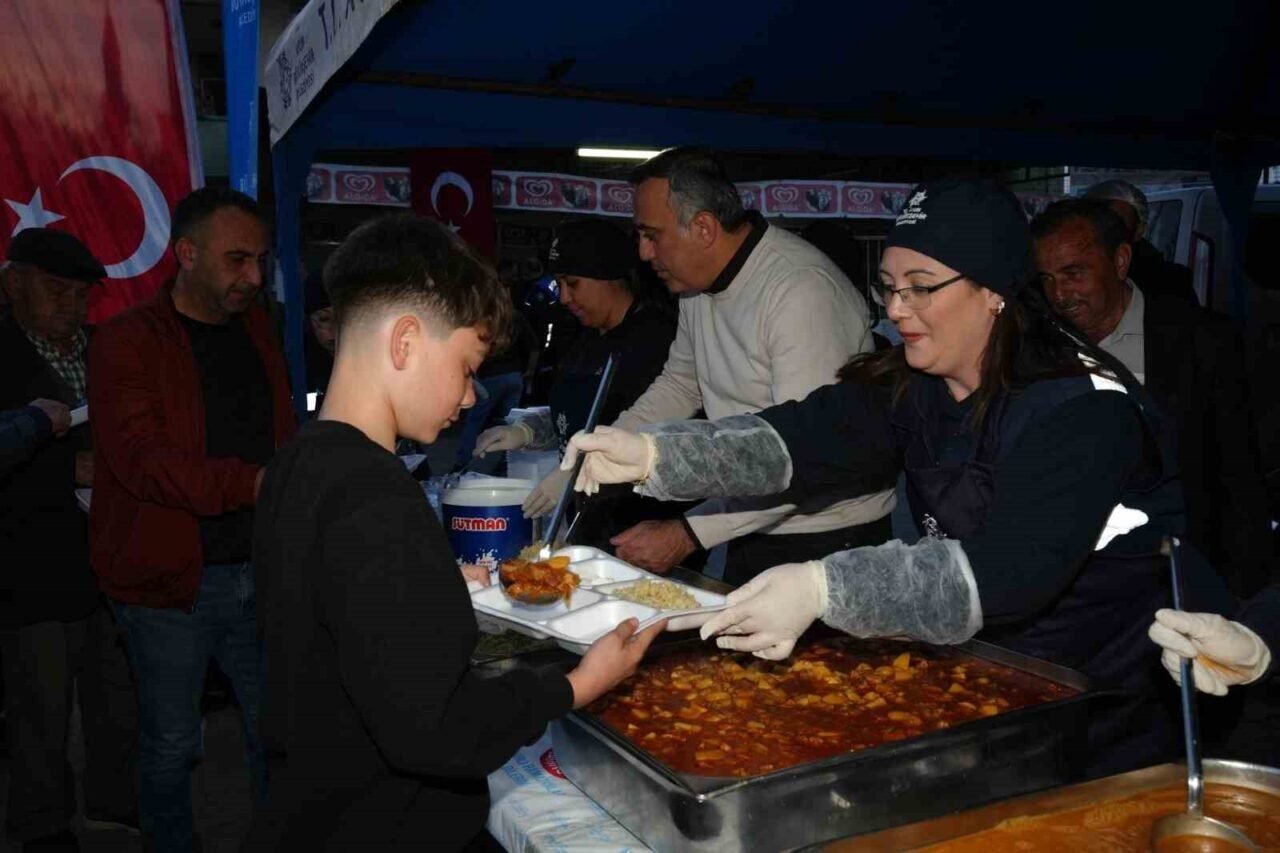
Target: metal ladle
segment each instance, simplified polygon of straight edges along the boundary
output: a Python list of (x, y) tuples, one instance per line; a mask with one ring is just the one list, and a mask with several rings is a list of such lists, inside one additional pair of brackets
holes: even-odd
[[(1180, 663), (1182, 716), (1187, 757), (1187, 808), (1185, 812), (1163, 816), (1152, 827), (1151, 848), (1156, 853), (1178, 850), (1222, 851), (1225, 844), (1242, 851), (1258, 851), (1257, 846), (1244, 834), (1225, 822), (1206, 816), (1203, 809), (1204, 784), (1201, 759), (1192, 660), (1181, 658)], [(1160, 551), (1170, 559), (1174, 608), (1181, 610), (1183, 606), (1181, 580), (1177, 557), (1178, 538), (1166, 537)], [(1170, 843), (1176, 838), (1186, 839), (1186, 843), (1175, 848)], [(1205, 842), (1199, 847), (1188, 846), (1197, 841)]]

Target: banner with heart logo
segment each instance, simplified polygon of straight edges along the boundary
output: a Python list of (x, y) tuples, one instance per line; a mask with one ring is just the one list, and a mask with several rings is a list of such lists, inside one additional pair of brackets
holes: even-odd
[[(736, 184), (744, 207), (774, 218), (854, 218), (893, 220), (901, 210), (911, 190), (911, 184), (855, 181), (784, 180)], [(490, 181), (492, 209), (592, 214), (630, 218), (633, 210), (634, 188), (620, 181), (551, 173), (492, 171)], [(409, 180), (409, 170), (402, 168), (346, 166), (316, 163), (307, 182), (307, 200), (316, 203), (359, 204), (408, 206), (408, 201), (400, 201), (396, 188)], [(1048, 194), (1017, 193), (1029, 218), (1033, 216), (1058, 197)], [(375, 176), (378, 186), (369, 186)]]
[[(514, 186), (514, 203), (512, 207), (516, 209), (551, 210), (570, 212), (595, 213), (600, 212), (601, 182), (596, 179), (557, 174), (508, 172)], [(611, 207), (619, 207), (616, 191), (611, 201)], [(619, 212), (615, 215), (630, 215), (630, 205), (626, 206), (625, 213)]]
[(615, 182), (602, 182), (600, 189), (601, 208), (599, 212), (610, 215), (627, 216), (632, 216), (634, 200), (634, 188), (629, 183)]
[(841, 186), (835, 182), (809, 181), (789, 181), (766, 184), (763, 213), (767, 216), (802, 216), (811, 218), (835, 217), (841, 215), (839, 203)]
[(906, 184), (860, 182), (846, 182), (841, 186), (840, 201), (841, 214), (846, 217), (865, 217), (884, 218), (895, 217), (904, 204), (911, 187)]

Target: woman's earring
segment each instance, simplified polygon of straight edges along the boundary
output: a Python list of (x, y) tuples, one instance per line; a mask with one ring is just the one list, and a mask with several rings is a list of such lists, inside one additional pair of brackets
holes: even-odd
[(994, 316), (999, 316), (1003, 311), (1005, 307), (1005, 301), (1001, 301), (993, 312)]

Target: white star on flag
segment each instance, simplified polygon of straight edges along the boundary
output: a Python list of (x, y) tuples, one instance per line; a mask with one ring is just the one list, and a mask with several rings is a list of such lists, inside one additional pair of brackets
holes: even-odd
[(63, 215), (45, 209), (41, 196), (41, 190), (37, 188), (29, 203), (23, 204), (9, 199), (5, 199), (6, 204), (17, 214), (19, 218), (11, 233), (11, 237), (28, 228), (41, 228), (60, 220), (65, 219)]

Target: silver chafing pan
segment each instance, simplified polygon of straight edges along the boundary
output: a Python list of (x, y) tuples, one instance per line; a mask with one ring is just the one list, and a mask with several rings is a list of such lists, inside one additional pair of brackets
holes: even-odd
[[(1164, 764), (1071, 786), (1018, 797), (978, 808), (831, 844), (824, 848), (832, 853), (875, 853), (910, 850), (948, 841), (991, 828), (1010, 818), (1042, 816), (1163, 788), (1186, 786), (1186, 770), (1183, 764)], [(1202, 763), (1206, 782), (1258, 789), (1280, 796), (1280, 769), (1250, 763), (1207, 759)]]
[[(955, 647), (961, 652), (1029, 673), (1081, 692), (1077, 695), (988, 717), (914, 738), (744, 779), (710, 778), (675, 772), (635, 746), (591, 714), (579, 710), (551, 725), (557, 760), (569, 779), (644, 842), (659, 851), (767, 851), (786, 850), (917, 821), (1037, 790), (1063, 785), (1081, 778), (1086, 754), (1087, 703), (1098, 694), (1082, 674), (976, 640)], [(695, 642), (666, 645), (657, 654), (687, 648)]]

